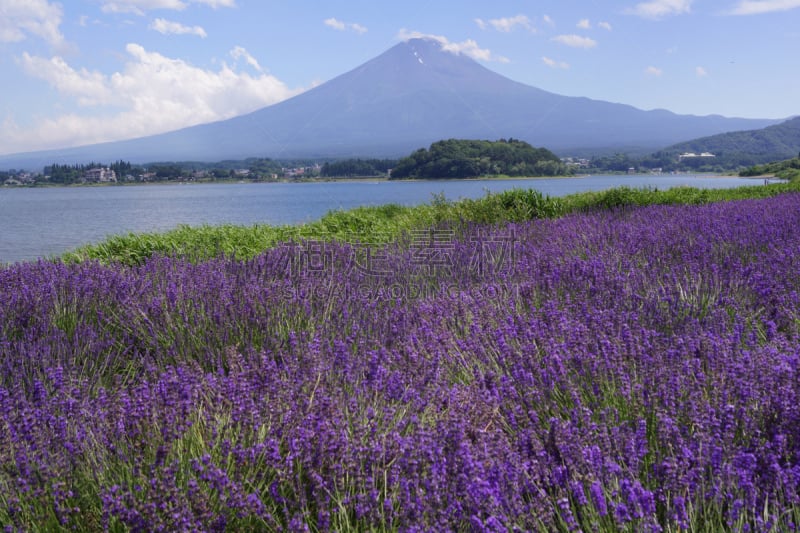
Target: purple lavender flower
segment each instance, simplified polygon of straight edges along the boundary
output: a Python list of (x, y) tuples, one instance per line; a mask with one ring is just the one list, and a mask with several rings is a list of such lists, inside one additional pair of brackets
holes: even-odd
[(340, 530), (344, 529), (455, 530), (543, 530), (618, 526), (639, 530), (687, 528), (702, 516), (716, 516), (730, 528), (788, 530), (800, 504), (800, 359), (797, 348), (800, 332), (800, 196), (696, 206), (665, 206), (572, 215), (561, 219), (515, 224), (514, 268), (475, 272), (475, 242), (508, 233), (509, 228), (466, 227), (454, 237), (451, 269), (422, 270), (402, 242), (389, 245), (379, 253), (393, 268), (377, 277), (350, 267), (353, 246), (326, 243), (330, 268), (307, 275), (294, 274), (276, 249), (244, 262), (221, 258), (194, 264), (182, 258), (155, 257), (136, 267), (41, 262), (0, 267), (0, 480), (6, 503), (0, 522), (17, 530), (47, 528), (161, 530)]

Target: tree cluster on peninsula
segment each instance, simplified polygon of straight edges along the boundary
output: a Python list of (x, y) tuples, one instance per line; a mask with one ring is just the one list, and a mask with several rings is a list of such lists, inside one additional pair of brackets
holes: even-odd
[(501, 139), (497, 141), (448, 139), (433, 143), (429, 149), (419, 149), (406, 158), (401, 159), (391, 173), (391, 179), (413, 179), (466, 178), (495, 175), (518, 176), (557, 176), (570, 174), (568, 167), (552, 152), (544, 148), (536, 148), (523, 141), (512, 139)]

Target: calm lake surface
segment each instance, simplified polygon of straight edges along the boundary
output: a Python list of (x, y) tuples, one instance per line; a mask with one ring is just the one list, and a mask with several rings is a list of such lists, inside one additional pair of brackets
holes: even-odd
[(759, 181), (734, 177), (714, 177), (686, 175), (649, 176), (594, 176), (575, 178), (460, 181), (456, 180), (404, 182), (372, 181), (300, 183), (153, 185), (118, 187), (84, 187), (35, 189), (21, 188), (0, 188), (0, 263), (11, 263), (58, 255), (85, 244), (98, 242), (111, 235), (169, 230), (181, 224), (195, 225), (229, 223), (248, 225), (259, 223), (276, 224), (294, 224), (313, 221), (331, 210), (390, 203), (413, 205), (430, 202), (434, 194), (442, 193), (450, 200), (482, 197), (488, 191), (496, 192), (516, 188), (532, 188), (554, 197), (589, 190), (601, 190), (621, 185), (664, 189), (684, 185), (706, 188), (725, 188), (764, 183)]

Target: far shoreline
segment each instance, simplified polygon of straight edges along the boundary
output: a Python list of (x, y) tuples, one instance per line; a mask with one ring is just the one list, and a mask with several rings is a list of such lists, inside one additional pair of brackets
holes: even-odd
[(151, 186), (182, 185), (206, 185), (275, 184), (332, 183), (373, 183), (390, 182), (394, 183), (411, 182), (465, 182), (488, 181), (515, 181), (577, 179), (584, 179), (596, 176), (639, 177), (647, 176), (658, 177), (670, 176), (688, 178), (736, 178), (757, 180), (762, 179), (781, 179), (772, 174), (753, 176), (739, 176), (735, 174), (724, 174), (713, 172), (649, 174), (645, 173), (627, 174), (623, 172), (599, 172), (560, 176), (483, 176), (464, 178), (427, 178), (395, 179), (384, 176), (348, 177), (320, 177), (300, 179), (258, 180), (225, 179), (217, 180), (173, 180), (138, 182), (77, 183), (69, 184), (45, 183), (23, 184), (6, 184), (0, 185), (0, 189), (33, 189), (78, 188), (128, 187)]

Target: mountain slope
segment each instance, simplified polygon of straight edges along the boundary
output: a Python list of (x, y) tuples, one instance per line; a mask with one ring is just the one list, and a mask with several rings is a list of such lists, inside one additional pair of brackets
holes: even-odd
[(785, 159), (797, 156), (800, 151), (800, 116), (781, 123), (756, 130), (737, 131), (704, 137), (671, 146), (664, 150), (670, 152), (710, 152), (720, 157), (735, 157), (740, 158), (748, 164), (753, 164)]
[(507, 79), (464, 56), (443, 51), (437, 41), (414, 39), (401, 43), (351, 71), (291, 99), (239, 117), (144, 138), (55, 151), (0, 157), (0, 166), (23, 166), (21, 162), (43, 164), (125, 159), (134, 162), (165, 160), (214, 160), (261, 156), (277, 158), (288, 157), (399, 156), (441, 139), (452, 138), (496, 139), (513, 137), (557, 151), (579, 148), (599, 150), (632, 147), (653, 149), (689, 138), (729, 131), (764, 127), (778, 121), (678, 115), (664, 110), (643, 111), (630, 106), (551, 93)]

